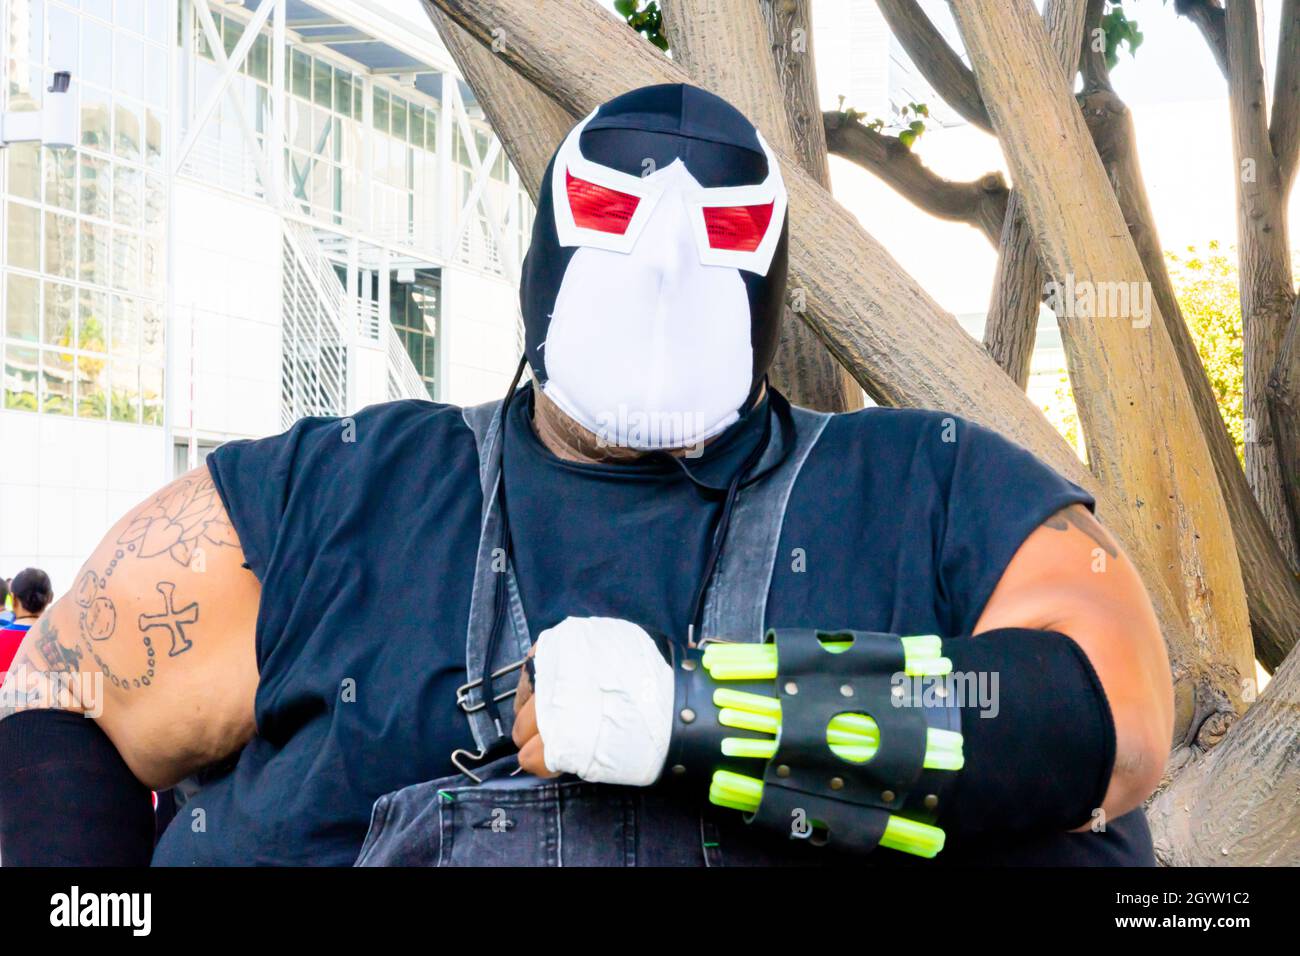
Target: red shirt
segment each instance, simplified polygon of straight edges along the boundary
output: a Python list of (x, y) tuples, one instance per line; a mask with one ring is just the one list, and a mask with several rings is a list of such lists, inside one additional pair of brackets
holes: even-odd
[(24, 637), (30, 629), (30, 625), (11, 624), (0, 629), (0, 677), (7, 671)]

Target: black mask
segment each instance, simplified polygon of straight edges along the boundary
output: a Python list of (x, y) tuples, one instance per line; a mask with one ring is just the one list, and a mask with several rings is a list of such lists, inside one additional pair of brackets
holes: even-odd
[(678, 447), (710, 438), (730, 424), (755, 393), (772, 360), (778, 342), (787, 270), (786, 193), (773, 155), (748, 119), (719, 97), (689, 85), (660, 85), (633, 90), (608, 102), (572, 130), (551, 161), (543, 179), (531, 243), (521, 274), (521, 306), (526, 328), (526, 357), (543, 389), (570, 417), (613, 443), (642, 448)]

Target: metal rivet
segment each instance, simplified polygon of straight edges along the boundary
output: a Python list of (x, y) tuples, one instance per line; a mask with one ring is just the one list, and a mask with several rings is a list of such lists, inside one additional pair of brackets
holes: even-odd
[(689, 708), (683, 708), (679, 715), (682, 722), (688, 724), (693, 722), (696, 718), (695, 712)]
[(946, 698), (948, 693), (947, 688), (941, 685), (935, 686), (935, 693), (937, 697), (941, 699)]
[(673, 774), (679, 776), (685, 774), (686, 770), (685, 765), (677, 764), (672, 767)]
[(830, 781), (830, 788), (837, 791), (843, 789), (844, 785), (844, 780), (839, 777), (833, 777)]
[(791, 771), (789, 765), (779, 765), (777, 768), (777, 776), (783, 778), (789, 778)]
[(687, 659), (689, 660), (683, 660), (681, 666), (684, 671), (694, 671), (696, 668), (696, 661)]
[(901, 698), (904, 694), (904, 688), (901, 686), (895, 686), (891, 691), (892, 696)]
[(887, 803), (892, 803), (896, 798), (895, 792), (891, 790), (884, 790), (881, 795), (882, 800)]
[(937, 795), (933, 794), (928, 794), (924, 800), (924, 805), (926, 809), (932, 810), (936, 808), (939, 801)]
[(784, 686), (785, 693), (788, 695), (797, 695), (798, 691), (798, 684), (794, 681), (788, 681)]
[(846, 684), (841, 686), (840, 691), (841, 695), (847, 698), (854, 696), (854, 688), (850, 685)]

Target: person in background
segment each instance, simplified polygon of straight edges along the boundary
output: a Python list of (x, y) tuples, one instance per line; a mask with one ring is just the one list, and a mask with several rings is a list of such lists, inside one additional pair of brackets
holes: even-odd
[(0, 577), (0, 629), (12, 622), (14, 618), (14, 614), (10, 606), (12, 600), (10, 594), (7, 580)]
[(48, 574), (40, 569), (26, 568), (14, 577), (9, 587), (13, 603), (13, 620), (0, 629), (0, 673), (6, 672), (27, 632), (53, 600), (53, 588)]

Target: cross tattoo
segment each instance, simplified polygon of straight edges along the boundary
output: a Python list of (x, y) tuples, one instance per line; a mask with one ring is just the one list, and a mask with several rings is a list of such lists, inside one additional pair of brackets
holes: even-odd
[(185, 633), (184, 626), (196, 623), (199, 615), (197, 602), (193, 602), (181, 609), (175, 609), (174, 604), (175, 585), (171, 582), (163, 581), (156, 584), (156, 589), (164, 597), (164, 612), (157, 614), (139, 614), (139, 627), (142, 632), (157, 628), (167, 629), (172, 640), (168, 656), (177, 656), (190, 648), (192, 643)]

